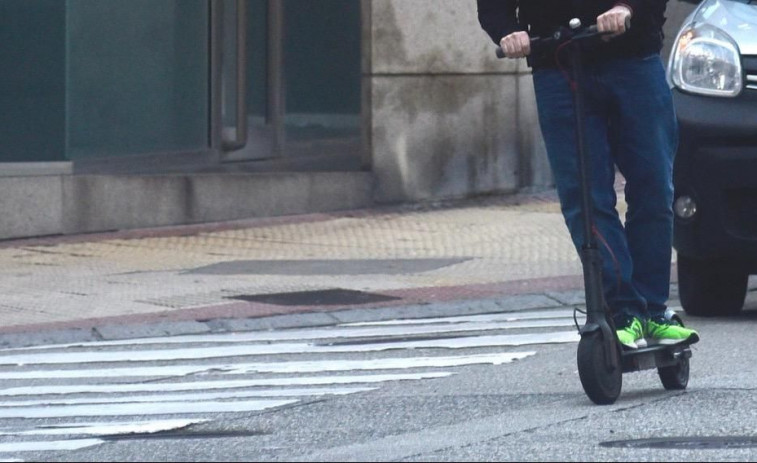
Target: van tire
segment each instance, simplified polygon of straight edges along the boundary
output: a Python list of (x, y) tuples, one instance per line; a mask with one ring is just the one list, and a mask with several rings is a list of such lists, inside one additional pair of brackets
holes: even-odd
[(679, 295), (682, 306), (686, 313), (693, 316), (711, 317), (720, 316), (731, 316), (740, 313), (744, 305), (748, 287), (749, 274), (742, 269), (737, 264), (714, 261), (704, 261), (689, 258), (678, 254), (678, 273)]

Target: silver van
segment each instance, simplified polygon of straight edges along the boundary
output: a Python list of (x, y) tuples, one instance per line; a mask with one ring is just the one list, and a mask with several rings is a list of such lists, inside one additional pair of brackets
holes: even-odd
[(675, 163), (675, 210), (674, 245), (678, 258), (679, 295), (683, 308), (688, 314), (702, 316), (734, 315), (742, 310), (747, 292), (749, 276), (757, 273), (757, 0), (680, 0), (698, 5), (682, 24), (672, 48), (667, 70), (669, 83), (672, 87), (681, 130), (680, 144)]

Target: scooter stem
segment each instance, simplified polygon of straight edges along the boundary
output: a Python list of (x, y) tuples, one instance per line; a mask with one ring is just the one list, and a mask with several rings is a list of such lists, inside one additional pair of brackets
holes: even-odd
[(574, 103), (575, 125), (578, 152), (580, 189), (582, 197), (581, 206), (584, 235), (584, 244), (581, 250), (581, 256), (583, 268), (587, 317), (586, 323), (581, 331), (581, 335), (601, 331), (603, 340), (606, 344), (606, 362), (609, 369), (617, 366), (613, 364), (612, 357), (609, 353), (616, 349), (616, 336), (608, 321), (603, 292), (602, 273), (602, 258), (594, 232), (594, 226), (593, 213), (594, 209), (591, 191), (590, 164), (590, 156), (585, 137), (585, 124), (583, 91), (582, 87), (583, 73), (583, 65), (580, 47), (577, 43), (572, 43), (567, 46), (571, 58), (572, 78), (572, 91)]

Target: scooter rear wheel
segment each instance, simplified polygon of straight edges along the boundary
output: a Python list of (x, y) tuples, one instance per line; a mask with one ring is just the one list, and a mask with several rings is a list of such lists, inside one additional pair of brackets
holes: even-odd
[(688, 358), (682, 358), (676, 365), (657, 369), (659, 376), (663, 385), (666, 390), (682, 390), (686, 389), (689, 381), (690, 364)]
[[(676, 365), (660, 368), (658, 370), (658, 374), (665, 389), (668, 390), (685, 390), (688, 384), (690, 371), (690, 365), (688, 357), (682, 357)], [(670, 314), (666, 314), (670, 320), (676, 322), (681, 326), (685, 326), (683, 321), (680, 316), (672, 312)]]
[[(600, 331), (583, 335), (578, 346), (577, 360), (580, 379), (586, 395), (597, 405), (609, 405), (614, 403), (620, 395), (622, 384), (622, 368), (619, 353), (615, 342), (610, 343), (613, 347), (610, 352), (606, 352), (608, 344), (604, 340)], [(607, 356), (609, 356), (612, 367), (608, 367)]]

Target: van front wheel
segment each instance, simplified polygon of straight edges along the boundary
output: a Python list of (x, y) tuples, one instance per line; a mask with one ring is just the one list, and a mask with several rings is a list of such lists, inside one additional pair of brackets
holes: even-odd
[(737, 265), (715, 261), (704, 261), (689, 258), (678, 254), (678, 280), (680, 301), (685, 312), (690, 315), (708, 317), (737, 315), (742, 309), (745, 301), (748, 285), (749, 274)]

